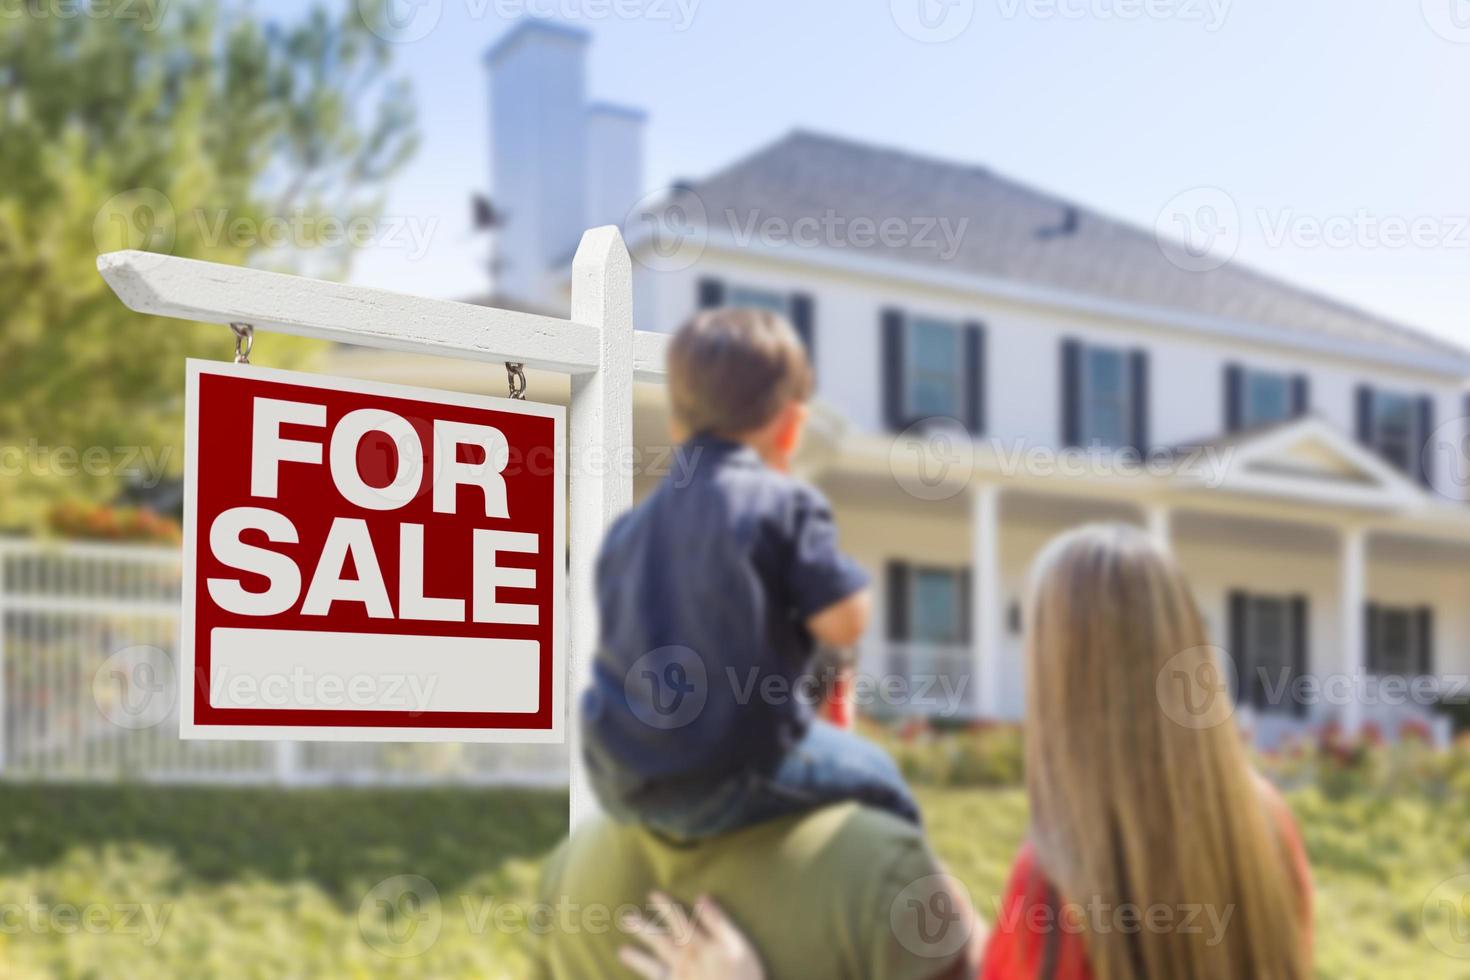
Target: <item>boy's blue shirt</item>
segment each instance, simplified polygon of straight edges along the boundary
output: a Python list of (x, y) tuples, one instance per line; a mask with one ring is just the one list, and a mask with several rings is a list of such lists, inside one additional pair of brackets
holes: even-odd
[(830, 505), (816, 489), (766, 466), (750, 446), (702, 435), (683, 445), (670, 473), (644, 502), (622, 517), (608, 533), (597, 569), (601, 637), (592, 684), (582, 704), (586, 752), (600, 787), (612, 787), (625, 799), (662, 780), (695, 778), (712, 782), (743, 770), (771, 770), (806, 730), (812, 713), (796, 684), (808, 666), (815, 644), (804, 624), (810, 616), (866, 587), (868, 575), (839, 549)]

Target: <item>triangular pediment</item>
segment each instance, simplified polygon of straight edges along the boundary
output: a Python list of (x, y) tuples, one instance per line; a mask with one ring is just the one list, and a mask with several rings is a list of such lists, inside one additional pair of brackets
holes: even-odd
[(1308, 417), (1219, 440), (1211, 445), (1219, 460), (1218, 490), (1259, 495), (1301, 498), (1378, 509), (1396, 509), (1422, 502), (1425, 491), (1404, 473), (1321, 418)]

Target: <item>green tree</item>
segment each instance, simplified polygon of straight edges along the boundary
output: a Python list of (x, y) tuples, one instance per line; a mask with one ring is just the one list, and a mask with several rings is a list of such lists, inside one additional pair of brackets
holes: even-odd
[[(211, 0), (142, 0), (134, 4), (28, 5), (0, 19), (0, 528), (35, 526), (58, 499), (108, 500), (127, 483), (146, 482), (180, 468), (183, 357), (229, 357), (230, 332), (220, 325), (184, 325), (136, 315), (120, 305), (95, 270), (97, 253), (126, 247), (331, 277), (345, 274), (355, 241), (343, 234), (344, 222), (369, 220), (380, 211), (384, 182), (410, 157), (416, 142), (411, 94), (406, 83), (389, 75), (390, 43), (364, 21), (372, 6), (345, 0), (336, 12), (311, 6), (290, 23), (269, 22)], [(299, 365), (317, 349), (313, 342), (273, 335), (259, 346), (256, 360)]]

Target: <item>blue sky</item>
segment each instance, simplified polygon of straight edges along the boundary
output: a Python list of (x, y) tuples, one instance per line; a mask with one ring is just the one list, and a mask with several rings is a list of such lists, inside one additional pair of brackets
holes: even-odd
[[(419, 156), (391, 187), (386, 211), (430, 229), (424, 254), (403, 247), (376, 249), (361, 257), (353, 278), (389, 288), (455, 298), (485, 289), (477, 261), (485, 246), (468, 228), (468, 195), (487, 186), (487, 82), (479, 55), (524, 11), (547, 16), (591, 30), (590, 95), (647, 109), (647, 186), (704, 174), (799, 126), (981, 165), (1150, 229), (1183, 193), (1202, 186), (1224, 190), (1236, 212), (1236, 260), (1470, 345), (1470, 135), (1462, 103), (1470, 84), (1470, 0), (630, 0), (416, 0), (396, 0), (421, 38), (396, 45), (397, 68), (415, 81), (424, 140)], [(264, 10), (290, 12), (296, 2), (268, 0)]]

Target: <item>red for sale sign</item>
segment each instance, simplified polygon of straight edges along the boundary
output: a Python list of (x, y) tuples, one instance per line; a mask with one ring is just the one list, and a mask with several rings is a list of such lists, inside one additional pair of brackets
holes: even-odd
[(564, 410), (558, 406), (331, 378), (242, 365), (188, 362), (183, 613), (180, 659), (182, 738), (408, 741), (560, 741), (564, 706)]

